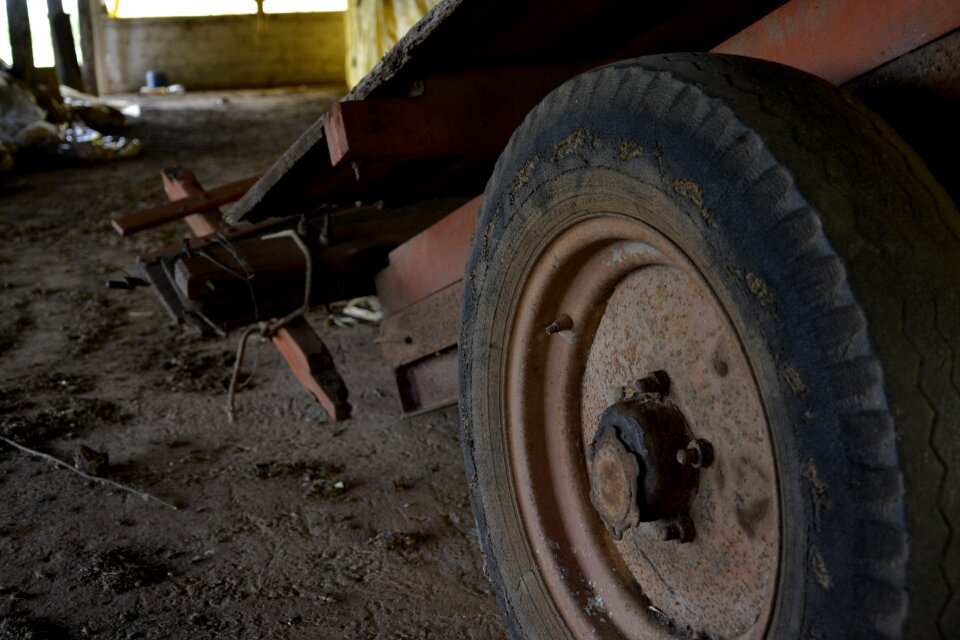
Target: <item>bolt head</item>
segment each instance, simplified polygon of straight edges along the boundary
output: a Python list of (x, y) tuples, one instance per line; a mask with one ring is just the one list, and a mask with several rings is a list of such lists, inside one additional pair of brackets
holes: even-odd
[(693, 541), (696, 536), (696, 531), (695, 526), (691, 518), (685, 515), (682, 515), (666, 521), (661, 524), (661, 539), (664, 541), (676, 541), (680, 543), (687, 543)]
[(686, 448), (678, 450), (676, 454), (677, 462), (682, 465), (688, 465), (695, 468), (708, 467), (714, 462), (714, 450), (711, 443), (704, 439), (694, 439), (688, 444)]
[(678, 450), (676, 454), (677, 462), (682, 465), (688, 465), (696, 467), (700, 466), (700, 455), (697, 449), (688, 447), (688, 448)]

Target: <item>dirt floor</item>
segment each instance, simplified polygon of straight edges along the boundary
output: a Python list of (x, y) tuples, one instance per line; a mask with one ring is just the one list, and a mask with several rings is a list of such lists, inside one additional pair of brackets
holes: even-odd
[(312, 316), (347, 382), (355, 410), (352, 420), (335, 426), (298, 386), (270, 344), (253, 344), (246, 369), (255, 369), (252, 384), (238, 395), (239, 421), (229, 425), (223, 405), (237, 338), (202, 340), (172, 325), (150, 290), (108, 291), (104, 282), (135, 271), (135, 256), (184, 234), (184, 225), (123, 240), (109, 229), (109, 218), (164, 199), (158, 174), (167, 166), (190, 168), (207, 187), (262, 172), (318, 117), (335, 93), (312, 90), (202, 94), (144, 99), (144, 116), (126, 131), (144, 142), (141, 157), (96, 165), (39, 162), (0, 176), (0, 435), (71, 462), (83, 446), (109, 454), (106, 477), (172, 504), (177, 509), (93, 482), (0, 443), (0, 640), (59, 638), (503, 638), (502, 618), (483, 572), (464, 480), (454, 409), (401, 422), (394, 383), (375, 346), (376, 326), (326, 327), (322, 313)]

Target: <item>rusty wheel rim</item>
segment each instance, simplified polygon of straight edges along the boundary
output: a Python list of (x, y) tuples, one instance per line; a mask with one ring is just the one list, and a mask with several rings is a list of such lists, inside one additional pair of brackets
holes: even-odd
[[(654, 637), (684, 632), (724, 637), (762, 638), (770, 618), (775, 594), (780, 542), (780, 513), (773, 448), (758, 386), (735, 328), (699, 270), (683, 252), (660, 232), (634, 219), (615, 215), (590, 215), (565, 228), (550, 241), (531, 268), (517, 297), (507, 338), (504, 418), (512, 483), (528, 546), (556, 610), (576, 637)], [(623, 397), (623, 387), (657, 369), (670, 374), (670, 402), (683, 414), (694, 436), (714, 443), (715, 464), (700, 470), (699, 486), (688, 511), (697, 535), (688, 544), (663, 540), (665, 522), (639, 522), (616, 539), (590, 502), (590, 449), (602, 411)]]

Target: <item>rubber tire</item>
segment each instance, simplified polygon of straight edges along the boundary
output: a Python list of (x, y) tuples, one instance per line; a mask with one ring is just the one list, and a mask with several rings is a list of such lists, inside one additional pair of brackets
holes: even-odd
[[(779, 474), (783, 538), (778, 592), (768, 638), (959, 637), (960, 609), (960, 525), (960, 215), (922, 162), (884, 122), (847, 94), (817, 78), (780, 65), (733, 56), (678, 54), (640, 58), (596, 69), (564, 83), (529, 114), (504, 151), (487, 186), (465, 273), (460, 344), (461, 434), (473, 510), (487, 569), (514, 638), (561, 638), (569, 634), (535, 579), (536, 565), (526, 549), (509, 478), (501, 404), (505, 339), (519, 286), (545, 243), (602, 199), (619, 198), (622, 210), (666, 234), (696, 262), (733, 320), (758, 379), (769, 418)], [(643, 207), (636, 194), (655, 191), (685, 214), (671, 217)], [(555, 203), (577, 197), (578, 213), (563, 213)]]

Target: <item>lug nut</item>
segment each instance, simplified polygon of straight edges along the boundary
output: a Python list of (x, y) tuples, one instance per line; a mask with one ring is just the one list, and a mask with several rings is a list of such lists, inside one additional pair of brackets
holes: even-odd
[(661, 539), (664, 541), (676, 540), (680, 543), (687, 543), (692, 541), (696, 536), (696, 531), (693, 521), (687, 516), (680, 516), (661, 525)]
[(546, 327), (545, 331), (549, 335), (555, 334), (563, 331), (570, 330), (573, 326), (573, 320), (568, 314), (561, 314), (556, 320)]
[(676, 451), (676, 459), (679, 464), (696, 468), (707, 467), (711, 465), (714, 459), (714, 451), (711, 443), (703, 439), (695, 439), (688, 444), (686, 448)]
[(689, 448), (678, 450), (676, 456), (677, 462), (682, 465), (699, 466), (700, 462), (700, 452), (693, 448)]

